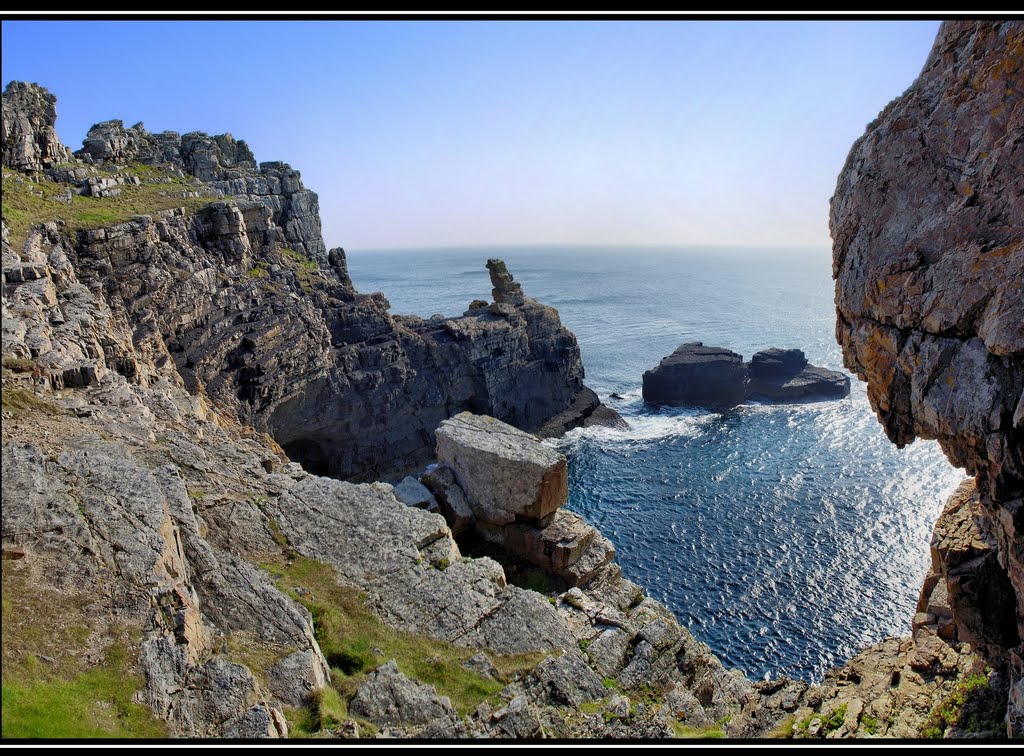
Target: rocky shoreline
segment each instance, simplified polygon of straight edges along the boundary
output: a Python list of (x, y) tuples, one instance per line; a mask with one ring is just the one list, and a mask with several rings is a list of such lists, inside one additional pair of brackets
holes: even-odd
[[(839, 341), (894, 443), (931, 436), (975, 477), (952, 498), (935, 527), (932, 564), (909, 636), (869, 648), (816, 685), (785, 679), (754, 682), (723, 664), (661, 605), (620, 574), (609, 540), (565, 509), (565, 460), (534, 438), (590, 422), (617, 422), (585, 386), (578, 345), (553, 310), (527, 297), (500, 261), (489, 260), (493, 302), (474, 300), (461, 318), (424, 319), (391, 315), (385, 296), (354, 291), (341, 248), (327, 250), (320, 236), (317, 198), (286, 163), (257, 163), (245, 143), (226, 135), (151, 133), (113, 121), (95, 126), (75, 155), (57, 140), (55, 99), (38, 85), (12, 83), (3, 99), (3, 645), (6, 735), (16, 700), (67, 681), (120, 680), (115, 716), (98, 710), (104, 733), (175, 737), (670, 738), (1020, 737), (1024, 699), (1020, 642), (1022, 377), (1020, 196), (1007, 181), (1024, 174), (1019, 142), (1021, 90), (1006, 86), (1021, 72), (1022, 23), (945, 23), (923, 73), (907, 95), (889, 105), (851, 152), (832, 205)], [(509, 582), (512, 566), (473, 551), (480, 542), (541, 572), (547, 582), (526, 587)], [(937, 151), (959, 160), (953, 189)]]

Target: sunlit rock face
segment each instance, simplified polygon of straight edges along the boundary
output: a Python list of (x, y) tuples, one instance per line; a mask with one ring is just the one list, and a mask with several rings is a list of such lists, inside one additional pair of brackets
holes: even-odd
[[(1017, 606), (979, 606), (970, 611), (996, 616), (1015, 611), (1017, 630), (1009, 637), (977, 639), (992, 650), (995, 659), (1019, 670), (1019, 637), (1024, 627), (1024, 261), (1024, 22), (986, 22), (944, 23), (921, 75), (904, 95), (889, 104), (852, 148), (833, 197), (830, 222), (834, 245), (833, 273), (836, 280), (837, 334), (847, 367), (868, 383), (868, 395), (889, 438), (900, 446), (919, 438), (936, 438), (951, 461), (976, 477), (981, 501), (976, 515), (987, 520), (979, 529), (993, 534), (999, 565), (1013, 589), (1007, 595)], [(1011, 731), (1020, 733), (1022, 682), (1015, 678), (1011, 696)], [(987, 625), (974, 616), (972, 626)]]

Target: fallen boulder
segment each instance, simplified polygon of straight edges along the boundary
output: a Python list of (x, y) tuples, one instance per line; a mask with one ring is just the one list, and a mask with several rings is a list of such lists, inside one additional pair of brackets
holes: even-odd
[(540, 443), (536, 437), (488, 416), (463, 412), (441, 423), (436, 433), (438, 460), (452, 468), (477, 520), (496, 525), (504, 525), (519, 519), (539, 521), (554, 513), (568, 498), (567, 465), (565, 457)]

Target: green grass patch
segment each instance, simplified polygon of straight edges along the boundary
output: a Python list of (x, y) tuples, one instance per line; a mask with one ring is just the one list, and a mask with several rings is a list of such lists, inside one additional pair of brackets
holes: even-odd
[(820, 735), (825, 735), (839, 729), (843, 724), (847, 713), (848, 707), (846, 703), (843, 703), (822, 719), (822, 727), (820, 731)]
[(949, 694), (938, 704), (932, 710), (920, 728), (921, 737), (931, 739), (942, 738), (950, 727), (955, 727), (968, 733), (989, 733), (997, 737), (1003, 736), (1005, 732), (1002, 722), (1005, 711), (1005, 691), (996, 691), (991, 688), (988, 674), (984, 672), (976, 672), (968, 675), (960, 680)]
[(880, 724), (878, 719), (870, 715), (864, 714), (860, 720), (860, 726), (868, 735), (876, 735), (879, 731)]
[(264, 261), (259, 261), (250, 269), (246, 271), (246, 275), (253, 278), (262, 279), (269, 277), (269, 271), (267, 263)]
[(35, 361), (30, 359), (11, 356), (7, 355), (2, 357), (2, 368), (16, 372), (24, 373), (31, 372), (37, 368)]
[(149, 709), (132, 701), (133, 692), (143, 686), (142, 675), (126, 673), (124, 649), (113, 645), (100, 666), (83, 671), (69, 679), (48, 679), (41, 677), (22, 679), (10, 679), (5, 675), (2, 685), (2, 737), (7, 738), (151, 738), (167, 737), (166, 727)]
[(691, 727), (677, 721), (673, 721), (672, 726), (674, 737), (681, 739), (698, 739), (702, 740), (713, 739), (721, 739), (725, 738), (725, 731), (719, 726), (715, 725), (704, 727)]
[[(475, 651), (424, 636), (400, 631), (386, 626), (365, 604), (365, 596), (353, 588), (340, 585), (333, 567), (297, 554), (289, 565), (264, 565), (277, 579), (279, 587), (305, 606), (313, 616), (316, 637), (325, 656), (333, 670), (332, 683), (344, 703), (352, 696), (368, 672), (390, 659), (395, 659), (401, 671), (409, 677), (434, 686), (440, 695), (448, 696), (459, 713), (468, 714), (483, 700), (491, 700), (504, 687), (504, 683), (482, 677), (462, 665)], [(492, 656), (492, 661), (501, 675), (511, 675), (534, 667), (547, 654), (535, 653), (510, 656)]]
[(145, 683), (128, 648), (138, 640), (124, 637), (123, 627), (96, 625), (98, 613), (89, 605), (95, 596), (87, 592), (70, 595), (43, 586), (25, 563), (3, 562), (2, 605), (2, 738), (86, 738), (167, 737), (166, 727), (148, 708), (133, 702), (133, 696)]
[(13, 388), (3, 388), (1, 401), (3, 411), (7, 411), (17, 416), (37, 412), (52, 415), (62, 415), (67, 413), (61, 407), (41, 398), (29, 390)]
[(183, 207), (194, 210), (224, 198), (217, 197), (182, 197), (183, 192), (195, 192), (197, 188), (190, 178), (182, 178), (154, 166), (147, 166), (143, 173), (139, 173), (137, 167), (130, 170), (143, 179), (142, 185), (121, 185), (121, 193), (117, 197), (97, 198), (73, 194), (70, 204), (64, 201), (69, 185), (44, 179), (33, 181), (19, 175), (4, 173), (2, 181), (2, 213), (9, 226), (11, 246), (16, 250), (20, 249), (32, 227), (41, 223), (57, 220), (63, 221), (71, 232), (109, 226), (124, 222), (137, 215), (147, 215), (169, 209)]
[(226, 656), (231, 661), (246, 666), (265, 687), (268, 682), (268, 670), (291, 653), (298, 649), (266, 642), (254, 634), (244, 631), (236, 631), (227, 635), (226, 640), (227, 652)]

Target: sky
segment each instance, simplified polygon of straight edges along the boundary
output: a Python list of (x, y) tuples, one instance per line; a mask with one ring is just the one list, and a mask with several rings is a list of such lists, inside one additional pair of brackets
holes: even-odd
[(227, 132), (247, 141), (259, 161), (284, 160), (300, 171), (305, 185), (319, 194), (326, 244), (354, 249), (525, 244), (829, 246), (828, 201), (849, 148), (888, 101), (905, 91), (922, 68), (939, 26), (934, 21), (441, 21), (2, 21), (2, 79), (38, 82), (57, 96), (57, 132), (75, 150), (93, 123), (116, 118), (151, 130)]

